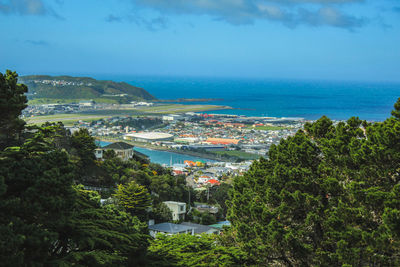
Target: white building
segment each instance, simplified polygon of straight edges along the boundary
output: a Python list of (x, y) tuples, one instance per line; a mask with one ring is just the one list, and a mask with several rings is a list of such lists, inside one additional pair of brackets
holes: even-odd
[(173, 140), (173, 135), (167, 133), (155, 132), (143, 132), (141, 133), (130, 133), (125, 135), (124, 138), (126, 140), (132, 140), (140, 142), (147, 142), (164, 141)]
[(175, 221), (179, 220), (183, 220), (185, 219), (186, 209), (186, 203), (181, 202), (169, 201), (165, 201), (164, 204), (171, 210), (173, 219)]

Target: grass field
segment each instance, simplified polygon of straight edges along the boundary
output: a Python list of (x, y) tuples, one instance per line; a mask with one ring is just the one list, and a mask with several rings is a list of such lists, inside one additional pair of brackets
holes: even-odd
[(144, 107), (136, 109), (147, 113), (164, 114), (178, 113), (193, 112), (209, 111), (214, 110), (228, 109), (231, 107), (212, 105), (192, 105), (174, 104), (170, 104), (168, 105), (164, 105), (149, 107)]
[(107, 118), (115, 116), (127, 116), (125, 115), (134, 116), (157, 115), (178, 113), (207, 111), (212, 110), (225, 109), (230, 107), (219, 106), (213, 105), (188, 105), (172, 104), (163, 105), (150, 107), (145, 107), (134, 109), (116, 109), (108, 110), (104, 109), (71, 114), (60, 114), (40, 116), (30, 117), (25, 119), (28, 124), (41, 125), (47, 121), (52, 122), (57, 122), (61, 121), (65, 125), (72, 125), (80, 120), (85, 121), (89, 121), (98, 120), (103, 118)]

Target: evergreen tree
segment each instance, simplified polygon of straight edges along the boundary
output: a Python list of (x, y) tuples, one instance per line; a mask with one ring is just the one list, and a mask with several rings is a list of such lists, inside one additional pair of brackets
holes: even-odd
[(200, 237), (187, 234), (183, 234), (170, 236), (160, 234), (156, 239), (152, 240), (149, 249), (149, 266), (180, 266), (184, 267), (197, 266), (224, 266), (228, 267), (235, 266), (243, 266), (245, 257), (242, 251), (236, 247), (226, 247), (220, 244), (218, 236), (205, 234)]
[(134, 216), (136, 216), (142, 219), (147, 219), (147, 210), (151, 205), (151, 199), (150, 195), (145, 187), (137, 184), (134, 180), (126, 185), (119, 184), (117, 190), (113, 196), (117, 199), (117, 204), (124, 208), (128, 212)]
[(151, 216), (151, 218), (155, 220), (155, 223), (172, 222), (173, 219), (171, 210), (169, 209), (167, 205), (161, 202), (161, 203), (156, 204), (153, 208)]
[(394, 110), (391, 112), (392, 116), (399, 120), (400, 120), (400, 99), (399, 97), (397, 101), (394, 105)]
[[(359, 266), (395, 266), (400, 264), (400, 242), (398, 229), (400, 229), (400, 198), (398, 193), (400, 188), (400, 121), (395, 117), (390, 118), (383, 122), (373, 124), (353, 118), (335, 125), (325, 116), (314, 123), (305, 125), (306, 132), (299, 131), (295, 136), (281, 141), (279, 145), (271, 147), (268, 160), (262, 159), (254, 163), (249, 171), (242, 177), (235, 179), (229, 205), (229, 218), (232, 223), (232, 238), (234, 244), (239, 246), (248, 253), (249, 264), (297, 266), (319, 265), (334, 266), (346, 265)], [(394, 116), (397, 109), (395, 105)]]
[(148, 232), (147, 225), (141, 222), (136, 218), (123, 211), (119, 210), (115, 205), (107, 205), (103, 207), (100, 204), (100, 197), (98, 193), (93, 191), (84, 190), (82, 186), (75, 187), (78, 197), (73, 208), (72, 214), (65, 229), (57, 245), (53, 250), (57, 255), (58, 260), (57, 264), (63, 263), (67, 266), (134, 266), (143, 264), (145, 257), (148, 244)]
[(58, 241), (60, 229), (64, 228), (66, 220), (70, 214), (72, 206), (75, 200), (75, 195), (71, 186), (73, 178), (73, 167), (69, 162), (67, 153), (62, 151), (53, 149), (51, 145), (47, 143), (41, 132), (37, 132), (34, 138), (28, 140), (20, 147), (9, 148), (1, 153), (0, 162), (0, 175), (5, 181), (6, 189), (0, 196), (0, 261), (6, 266), (22, 266), (28, 264), (32, 266), (41, 266), (52, 259), (51, 247)]
[(75, 150), (77, 155), (79, 156), (82, 166), (85, 166), (89, 164), (93, 164), (93, 162), (95, 159), (94, 151), (96, 148), (95, 139), (90, 135), (89, 131), (85, 128), (80, 128), (80, 129), (72, 134), (71, 139), (71, 144), (72, 146)]
[(7, 70), (5, 74), (0, 73), (0, 145), (0, 151), (7, 147), (17, 144), (20, 135), (24, 128), (25, 122), (18, 117), (21, 115), (22, 110), (26, 108), (27, 99), (25, 95), (23, 94), (27, 92), (27, 88), (25, 85), (17, 83), (17, 79), (18, 75), (14, 72)]

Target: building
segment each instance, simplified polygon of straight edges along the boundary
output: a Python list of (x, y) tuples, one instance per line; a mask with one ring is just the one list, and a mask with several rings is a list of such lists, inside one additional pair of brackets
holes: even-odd
[(171, 114), (169, 115), (164, 115), (162, 118), (163, 121), (177, 121), (182, 119), (184, 118), (180, 115), (176, 114)]
[(238, 144), (240, 140), (235, 139), (219, 138), (209, 138), (204, 142), (216, 145), (236, 145)]
[(156, 224), (148, 226), (150, 233), (151, 237), (156, 237), (157, 233), (162, 233), (170, 235), (179, 234), (189, 234), (194, 235), (195, 231), (195, 227), (191, 226), (177, 224), (169, 223), (159, 223), (161, 224)]
[(79, 107), (82, 108), (91, 108), (95, 105), (95, 101), (91, 100), (84, 100), (79, 102)]
[(95, 156), (97, 160), (99, 160), (103, 158), (103, 149), (101, 148), (96, 148), (95, 151)]
[(219, 234), (220, 231), (218, 229), (210, 227), (210, 226), (203, 225), (189, 222), (184, 222), (180, 224), (183, 225), (192, 227), (196, 228), (194, 230), (194, 234), (200, 234), (204, 233), (211, 234)]
[(103, 150), (114, 150), (114, 151), (118, 157), (123, 158), (121, 159), (126, 160), (131, 159), (134, 153), (133, 148), (135, 146), (126, 143), (124, 142), (116, 142), (103, 147)]
[(145, 132), (141, 133), (130, 133), (125, 135), (124, 138), (126, 140), (132, 140), (140, 142), (147, 142), (164, 141), (168, 141), (173, 140), (173, 135), (167, 133), (153, 132)]
[(186, 203), (181, 202), (169, 201), (165, 201), (164, 204), (171, 210), (173, 219), (175, 221), (179, 220), (183, 220), (185, 219), (186, 209)]

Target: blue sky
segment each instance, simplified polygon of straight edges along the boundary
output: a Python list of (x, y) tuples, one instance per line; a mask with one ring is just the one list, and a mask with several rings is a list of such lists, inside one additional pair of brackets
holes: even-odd
[(310, 79), (347, 80), (400, 81), (400, 0), (366, 0), (80, 0), (0, 0), (0, 23), (2, 30), (0, 37), (0, 73), (10, 68), (21, 74), (120, 75), (162, 75)]

